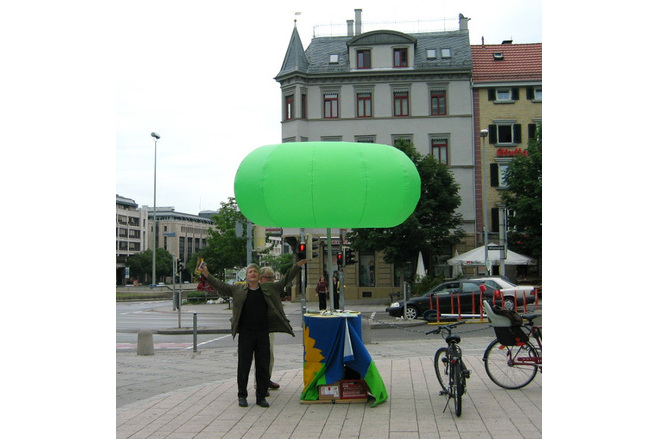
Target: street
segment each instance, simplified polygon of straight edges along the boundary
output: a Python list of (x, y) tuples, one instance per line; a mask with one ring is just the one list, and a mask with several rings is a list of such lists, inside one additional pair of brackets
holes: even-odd
[[(204, 329), (211, 328), (229, 331), (231, 312), (225, 304), (182, 306), (179, 328), (179, 312), (173, 310), (171, 301), (158, 301), (154, 302), (118, 302), (116, 306), (116, 351), (136, 350), (137, 342), (137, 333), (141, 330), (153, 330), (154, 349), (181, 350), (193, 350), (193, 337), (192, 333), (176, 334), (154, 333), (158, 331), (183, 329), (190, 331), (193, 326), (193, 313), (197, 312), (197, 349), (206, 349), (223, 348), (237, 346), (229, 333), (203, 333)], [(381, 324), (370, 332), (372, 342), (427, 339), (431, 343), (443, 343), (441, 339), (435, 340), (437, 336), (425, 336), (428, 329), (423, 320), (405, 321), (391, 317), (384, 310), (387, 305), (357, 305), (353, 308), (362, 308), (362, 319), (370, 319)], [(301, 307), (299, 303), (286, 302), (284, 306), (296, 336), (278, 333), (274, 338), (277, 345), (302, 343), (302, 328)], [(467, 330), (461, 331), (464, 337), (489, 337), (494, 335), (489, 325), (474, 325)]]

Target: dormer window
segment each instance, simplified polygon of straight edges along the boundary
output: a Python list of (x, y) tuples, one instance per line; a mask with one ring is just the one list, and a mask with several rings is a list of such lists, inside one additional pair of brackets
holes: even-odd
[(357, 63), (357, 68), (360, 69), (370, 69), (371, 67), (371, 51), (372, 50), (369, 49), (365, 50), (358, 50), (356, 51)]
[(339, 55), (337, 54), (330, 54), (330, 58), (329, 63), (332, 64), (338, 64), (339, 60)]
[(393, 50), (393, 66), (396, 68), (404, 67), (408, 67), (408, 48), (397, 48)]

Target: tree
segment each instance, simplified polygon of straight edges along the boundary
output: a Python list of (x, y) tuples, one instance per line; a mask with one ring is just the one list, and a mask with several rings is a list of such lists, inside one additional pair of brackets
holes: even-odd
[[(142, 282), (147, 282), (146, 276), (151, 275), (153, 267), (153, 254), (151, 249), (129, 256), (127, 259), (126, 265), (130, 268), (131, 274), (138, 278), (142, 277)], [(156, 279), (152, 279), (152, 283), (157, 283), (157, 280), (165, 276), (172, 274), (172, 264), (173, 256), (169, 252), (162, 248), (156, 248)]]
[[(402, 265), (409, 262), (415, 264), (420, 250), (427, 262), (431, 260), (434, 253), (443, 247), (458, 243), (466, 234), (460, 227), (463, 218), (454, 211), (462, 204), (458, 192), (459, 188), (447, 166), (438, 162), (432, 155), (421, 156), (410, 141), (399, 139), (394, 144), (414, 162), (421, 179), (421, 192), (419, 201), (413, 213), (401, 224), (392, 228), (370, 228), (354, 229), (347, 235), (352, 247), (359, 251), (384, 251), (384, 262)], [(401, 282), (404, 276), (403, 270), (401, 270)]]
[(510, 232), (508, 232), (508, 245), (513, 250), (538, 259), (539, 265), (542, 254), (542, 146), (541, 127), (539, 124), (535, 138), (529, 141), (528, 156), (520, 155), (512, 159), (505, 174), (506, 187), (502, 192), (502, 199), (509, 211), (508, 221)]
[(261, 260), (264, 266), (268, 266), (272, 267), (274, 271), (284, 275), (291, 269), (294, 263), (293, 253), (287, 253), (279, 256), (269, 255), (265, 255)]
[(246, 232), (244, 229), (241, 237), (236, 237), (236, 223), (246, 224), (247, 220), (239, 210), (235, 198), (229, 197), (228, 202), (222, 202), (218, 214), (213, 216), (214, 227), (209, 230), (209, 235), (207, 239), (207, 246), (198, 252), (190, 259), (189, 264), (193, 261), (196, 263), (197, 257), (202, 257), (210, 269), (216, 273), (222, 273), (225, 268), (244, 267), (247, 261), (246, 250), (247, 241)]

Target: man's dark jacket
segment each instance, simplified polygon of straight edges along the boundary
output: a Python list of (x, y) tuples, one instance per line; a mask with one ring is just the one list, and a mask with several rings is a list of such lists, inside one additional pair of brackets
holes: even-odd
[[(268, 307), (268, 312), (269, 332), (283, 332), (295, 336), (289, 321), (285, 314), (281, 301), (281, 296), (285, 287), (294, 280), (301, 270), (298, 265), (294, 265), (289, 271), (284, 279), (276, 282), (269, 282), (260, 284), (261, 289)], [(233, 338), (235, 338), (240, 320), (242, 310), (247, 296), (248, 288), (247, 283), (241, 284), (230, 285), (220, 281), (210, 275), (207, 279), (208, 283), (219, 292), (221, 296), (233, 296), (233, 316), (231, 320), (231, 331)]]

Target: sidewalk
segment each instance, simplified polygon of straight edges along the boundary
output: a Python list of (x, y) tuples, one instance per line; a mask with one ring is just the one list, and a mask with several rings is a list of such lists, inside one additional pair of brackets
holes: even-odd
[[(466, 363), (472, 372), (463, 401), (463, 414), (458, 418), (453, 415), (451, 406), (444, 411), (447, 398), (438, 395), (440, 387), (435, 376), (432, 356), (437, 345), (421, 340), (379, 342), (366, 345), (385, 383), (389, 399), (374, 408), (368, 403), (334, 404), (328, 403), (302, 404), (299, 399), (303, 389), (302, 362), (303, 351), (302, 339), (293, 344), (276, 344), (273, 380), (281, 384), (281, 389), (270, 391), (270, 407), (265, 409), (256, 405), (253, 392), (248, 396), (249, 408), (240, 408), (237, 403), (237, 389), (235, 377), (236, 359), (235, 352), (224, 349), (202, 349), (195, 353), (188, 350), (158, 351), (152, 356), (138, 356), (135, 351), (117, 353), (117, 438), (305, 438), (507, 438), (542, 438), (542, 374), (524, 389), (513, 391), (500, 388), (489, 380), (482, 365), (482, 352), (493, 337), (492, 332), (482, 337), (464, 337), (462, 345)], [(383, 305), (350, 304), (350, 309), (360, 310), (365, 319), (371, 311), (383, 311)], [(145, 397), (137, 402), (125, 403), (130, 392)], [(227, 312), (222, 305), (212, 308), (217, 312)], [(418, 325), (418, 321), (404, 324)]]

